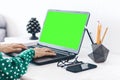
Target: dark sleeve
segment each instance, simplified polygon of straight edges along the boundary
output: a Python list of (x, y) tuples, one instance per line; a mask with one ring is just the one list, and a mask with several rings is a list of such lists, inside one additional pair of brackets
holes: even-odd
[(15, 57), (10, 58), (6, 58), (6, 59), (2, 57), (1, 52), (0, 55), (0, 80), (14, 80), (19, 79), (22, 75), (26, 73), (28, 65), (34, 56), (35, 55), (35, 51), (33, 49), (29, 49), (22, 52), (22, 53)]

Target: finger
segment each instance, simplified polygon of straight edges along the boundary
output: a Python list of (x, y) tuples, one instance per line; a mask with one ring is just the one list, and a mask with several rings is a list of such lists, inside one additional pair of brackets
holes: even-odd
[(56, 56), (56, 53), (54, 52), (46, 52), (48, 56)]
[(49, 48), (42, 48), (47, 52), (52, 52), (54, 51)]
[(45, 51), (52, 54), (56, 54), (54, 51), (50, 50), (51, 51)]
[(27, 49), (27, 46), (26, 46), (22, 44), (18, 44), (22, 47), (20, 48)]
[(15, 48), (14, 47), (13, 52), (21, 52), (22, 50), (22, 48)]
[(27, 49), (27, 47), (25, 45), (21, 44), (15, 44), (14, 47), (17, 48)]
[(53, 55), (53, 56), (57, 54), (55, 52), (49, 48), (44, 48), (45, 52), (47, 52), (48, 55)]

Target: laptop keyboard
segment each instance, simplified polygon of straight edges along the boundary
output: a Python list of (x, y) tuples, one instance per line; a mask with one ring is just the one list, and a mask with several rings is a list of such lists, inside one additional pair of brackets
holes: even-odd
[(33, 46), (29, 46), (28, 48), (40, 47), (39, 48), (45, 47), (49, 48), (54, 51), (55, 51), (57, 57), (58, 56), (65, 55), (69, 56), (71, 53), (72, 55), (72, 53), (62, 50), (61, 50), (54, 48), (49, 47), (41, 45), (35, 45)]

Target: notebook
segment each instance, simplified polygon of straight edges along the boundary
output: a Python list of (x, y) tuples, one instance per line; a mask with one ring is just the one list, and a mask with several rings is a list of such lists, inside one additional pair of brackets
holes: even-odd
[(39, 35), (38, 45), (30, 46), (28, 47), (47, 47), (55, 51), (56, 55), (57, 56), (52, 57), (48, 56), (40, 58), (34, 59), (33, 58), (32, 63), (34, 63), (38, 65), (46, 64), (55, 62), (63, 60), (69, 60), (75, 58), (75, 56), (79, 53), (82, 42), (84, 36), (85, 28), (87, 25), (89, 19), (90, 13), (88, 12), (71, 11), (55, 10), (48, 10), (46, 16), (42, 29), (40, 36)]

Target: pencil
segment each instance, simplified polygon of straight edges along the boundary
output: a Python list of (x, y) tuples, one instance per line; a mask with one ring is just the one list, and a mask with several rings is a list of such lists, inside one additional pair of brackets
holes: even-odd
[(101, 44), (101, 37), (100, 39), (101, 33), (101, 27), (102, 27), (99, 21), (98, 22), (97, 33), (96, 38), (96, 42), (97, 44)]
[(101, 43), (102, 43), (105, 36), (108, 30), (108, 27), (107, 27), (102, 38)]

